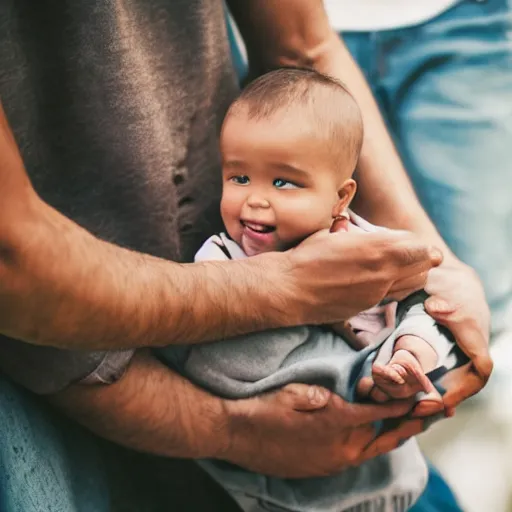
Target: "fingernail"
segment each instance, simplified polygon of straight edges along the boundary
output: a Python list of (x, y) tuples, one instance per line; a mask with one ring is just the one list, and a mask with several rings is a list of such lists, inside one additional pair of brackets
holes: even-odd
[(446, 408), (445, 411), (445, 417), (447, 418), (451, 418), (455, 416), (455, 408)]
[(434, 265), (439, 265), (442, 263), (443, 259), (443, 253), (439, 249), (435, 247), (431, 247), (430, 250), (429, 255), (431, 260)]
[(308, 397), (313, 404), (321, 404), (325, 402), (327, 398), (328, 392), (325, 390), (321, 388), (314, 386), (313, 386), (309, 388), (308, 393)]
[(448, 303), (445, 301), (441, 299), (429, 302), (429, 310), (441, 313), (450, 311), (450, 307)]

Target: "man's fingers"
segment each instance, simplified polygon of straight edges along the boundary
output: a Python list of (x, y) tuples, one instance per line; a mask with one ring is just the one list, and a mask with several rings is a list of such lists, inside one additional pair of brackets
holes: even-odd
[(486, 384), (490, 377), (493, 370), (494, 364), (489, 352), (485, 351), (484, 353), (480, 353), (472, 358), (472, 362), (475, 369), (478, 374), (482, 380), (484, 385)]
[(412, 240), (409, 238), (389, 245), (388, 254), (387, 258), (393, 265), (397, 272), (396, 279), (388, 291), (387, 298), (397, 300), (401, 300), (414, 292), (422, 289), (426, 286), (428, 273), (432, 268), (441, 264), (443, 259), (442, 252), (438, 249), (432, 246), (428, 246), (418, 241)]
[(344, 402), (343, 411), (345, 418), (350, 418), (350, 426), (356, 427), (390, 418), (395, 418), (403, 416), (409, 413), (414, 405), (414, 401), (412, 400), (395, 401), (382, 404), (356, 404)]
[(414, 419), (412, 420), (405, 420), (397, 427), (389, 431), (382, 434), (369, 444), (363, 453), (360, 462), (367, 460), (386, 453), (398, 447), (401, 442), (410, 438), (422, 432), (424, 428), (424, 420), (420, 419)]
[[(434, 317), (438, 316), (446, 321), (448, 315), (452, 315), (457, 311), (457, 307), (435, 296), (431, 296), (426, 299), (424, 304), (426, 310), (430, 315)], [(426, 284), (425, 288), (428, 294), (429, 293)]]
[(472, 362), (476, 371), (485, 384), (492, 373), (493, 363), (488, 348), (488, 332), (483, 330), (476, 322), (469, 323), (469, 319), (459, 318), (457, 314), (458, 308), (447, 303), (443, 304), (437, 299), (433, 297), (429, 297), (425, 302), (425, 309), (437, 322), (448, 328), (455, 338), (459, 347), (468, 357)]
[(330, 391), (324, 388), (317, 386), (302, 384), (289, 384), (282, 389), (275, 392), (278, 398), (283, 404), (296, 411), (311, 411), (324, 408), (328, 403), (331, 395)]
[(416, 291), (424, 289), (425, 285), (427, 281), (428, 272), (427, 271), (414, 275), (400, 279), (394, 282), (388, 293), (387, 298), (399, 301), (402, 300)]
[(431, 268), (438, 266), (442, 263), (443, 255), (439, 249), (433, 246), (426, 245), (422, 242), (403, 233), (399, 233), (393, 236), (402, 237), (402, 240), (398, 239), (395, 244), (389, 244), (389, 259), (398, 267), (406, 271), (419, 273), (427, 271)]
[(450, 409), (454, 408), (459, 404), (482, 389), (485, 384), (479, 374), (474, 369), (472, 363), (467, 364), (451, 371), (442, 378), (440, 384), (447, 390), (443, 397), (443, 401), (445, 405), (445, 409)]

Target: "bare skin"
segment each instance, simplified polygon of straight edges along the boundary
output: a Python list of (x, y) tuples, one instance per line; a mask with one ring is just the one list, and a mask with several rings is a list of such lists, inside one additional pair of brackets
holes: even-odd
[(376, 387), (391, 397), (397, 394), (397, 388), (401, 388), (401, 393), (411, 396), (420, 391), (429, 392), (428, 380), (425, 374), (429, 371), (434, 369), (437, 362), (437, 355), (430, 345), (420, 338), (413, 336), (403, 336), (397, 340), (392, 357), (386, 365), (373, 364), (372, 375)]
[(364, 396), (370, 396), (375, 402), (382, 403), (394, 399), (414, 397), (419, 392), (425, 393), (414, 410), (418, 416), (427, 416), (443, 411), (443, 401), (440, 394), (426, 375), (430, 371), (435, 368), (438, 360), (437, 354), (433, 348), (421, 338), (410, 335), (404, 335), (397, 339), (394, 347), (393, 354), (389, 362), (385, 364), (374, 363), (372, 367), (372, 376), (362, 379), (359, 385), (359, 392)]

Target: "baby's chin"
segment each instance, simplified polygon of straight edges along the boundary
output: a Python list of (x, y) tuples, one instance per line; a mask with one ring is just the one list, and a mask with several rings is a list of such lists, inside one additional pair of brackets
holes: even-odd
[(273, 243), (263, 244), (256, 244), (251, 240), (245, 240), (245, 238), (242, 234), (240, 241), (237, 240), (238, 245), (243, 249), (244, 253), (248, 256), (257, 256), (255, 255), (271, 252), (283, 252), (293, 248), (303, 241), (303, 238), (290, 242), (285, 242), (279, 239), (273, 241)]
[(239, 243), (239, 244), (242, 249), (246, 255), (250, 257), (269, 252), (275, 252), (281, 250), (276, 243), (268, 244), (257, 244), (250, 240), (247, 240), (243, 234)]
[(247, 256), (254, 256), (265, 253), (272, 252), (283, 252), (294, 247), (302, 242), (308, 236), (306, 235), (291, 241), (290, 240), (286, 241), (281, 239), (276, 231), (272, 232), (265, 240), (265, 237), (259, 240), (245, 234), (237, 230), (233, 233), (228, 233), (230, 237), (239, 245)]

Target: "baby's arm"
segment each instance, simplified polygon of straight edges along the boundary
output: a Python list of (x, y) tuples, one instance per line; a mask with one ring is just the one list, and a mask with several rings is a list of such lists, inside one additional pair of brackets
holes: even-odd
[(424, 415), (428, 415), (438, 411), (442, 405), (441, 397), (426, 374), (439, 366), (446, 358), (453, 347), (453, 343), (440, 329), (435, 322), (425, 311), (422, 302), (411, 307), (402, 320), (394, 334), (394, 339), (391, 353), (384, 351), (378, 357), (372, 368), (372, 381), (373, 388), (370, 396), (377, 401), (385, 401), (391, 398), (407, 398), (415, 395), (420, 392), (424, 393), (418, 413)]
[(435, 361), (427, 357), (425, 364), (433, 367), (425, 367), (423, 371), (428, 372), (436, 368), (443, 361), (444, 361), (454, 346), (454, 341), (449, 335), (445, 329), (441, 328), (435, 321), (426, 311), (423, 302), (412, 306), (403, 317), (398, 326), (395, 332), (395, 348), (401, 337), (408, 336), (414, 336), (424, 341), (420, 344), (423, 348), (421, 353), (425, 354), (430, 350), (434, 352), (435, 356)]

